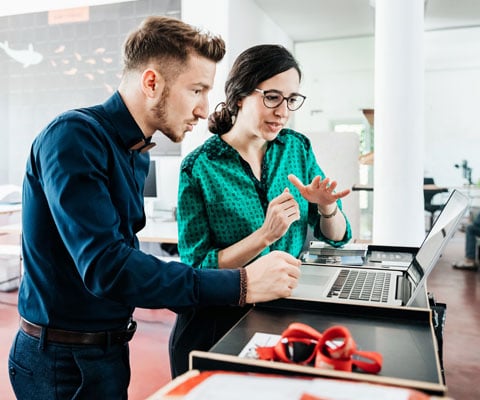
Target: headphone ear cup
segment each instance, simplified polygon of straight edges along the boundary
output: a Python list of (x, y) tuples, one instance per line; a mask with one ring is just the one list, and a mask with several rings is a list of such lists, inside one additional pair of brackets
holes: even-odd
[(260, 359), (305, 365), (310, 365), (313, 359), (315, 367), (333, 370), (352, 371), (353, 366), (370, 373), (377, 373), (381, 370), (383, 358), (379, 352), (358, 351), (355, 342), (348, 329), (342, 326), (334, 326), (327, 329), (323, 334), (303, 323), (292, 323), (282, 334), (281, 339), (272, 347), (257, 347), (256, 351)]
[(291, 323), (286, 330), (282, 333), (282, 337), (292, 337), (305, 338), (319, 340), (322, 338), (322, 334), (310, 326), (305, 324), (296, 322), (297, 323)]
[(356, 346), (350, 333), (347, 328), (340, 326), (334, 326), (324, 331), (323, 337), (321, 341), (320, 350), (324, 353), (335, 359), (344, 359), (350, 357), (356, 349)]
[(359, 357), (354, 359), (352, 364), (366, 372), (373, 373), (378, 373), (381, 369), (383, 361), (383, 357), (380, 353), (371, 351), (356, 351), (354, 356)]
[(323, 353), (320, 349), (316, 354), (315, 363), (315, 367), (325, 369), (336, 370), (347, 371), (351, 372), (353, 363), (351, 358), (343, 359), (335, 359)]

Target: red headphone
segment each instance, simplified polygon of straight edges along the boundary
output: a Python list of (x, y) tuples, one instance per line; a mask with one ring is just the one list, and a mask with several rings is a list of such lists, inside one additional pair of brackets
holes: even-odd
[(327, 329), (323, 334), (303, 323), (292, 323), (282, 334), (281, 338), (275, 346), (269, 347), (257, 347), (256, 351), (260, 359), (307, 365), (314, 361), (314, 367), (347, 371), (352, 371), (353, 366), (370, 373), (378, 373), (381, 369), (383, 358), (381, 354), (377, 352), (357, 350), (356, 345), (348, 329), (342, 326), (334, 326)]

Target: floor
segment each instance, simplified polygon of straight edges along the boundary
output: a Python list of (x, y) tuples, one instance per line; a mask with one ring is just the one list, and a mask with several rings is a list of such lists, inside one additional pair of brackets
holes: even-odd
[[(444, 363), (448, 396), (458, 400), (472, 400), (480, 398), (480, 391), (477, 380), (480, 376), (480, 272), (452, 270), (450, 264), (463, 256), (464, 236), (462, 232), (457, 232), (450, 242), (428, 282), (428, 290), (433, 293), (437, 302), (447, 304), (446, 322), (444, 333)], [(138, 330), (131, 344), (131, 354), (132, 376), (129, 392), (129, 400), (145, 399), (170, 380), (167, 349), (169, 333), (174, 320), (174, 314), (166, 310), (151, 310), (137, 309), (135, 316), (138, 323)], [(15, 399), (9, 383), (7, 371), (7, 361), (10, 344), (17, 328), (18, 318), (16, 307), (16, 291), (12, 292), (0, 292), (0, 396), (2, 400)]]

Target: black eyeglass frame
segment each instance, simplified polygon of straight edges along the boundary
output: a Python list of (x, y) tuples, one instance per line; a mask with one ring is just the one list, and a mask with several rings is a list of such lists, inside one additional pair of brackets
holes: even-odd
[[(265, 107), (272, 109), (279, 107), (286, 99), (287, 109), (291, 111), (296, 111), (301, 108), (305, 101), (307, 97), (301, 94), (297, 93), (290, 96), (286, 97), (279, 91), (274, 89), (267, 90), (263, 90), (255, 87), (255, 91), (261, 93), (263, 97), (263, 103)], [(273, 93), (282, 99), (275, 105), (269, 105), (266, 103), (266, 99), (269, 93)], [(299, 97), (301, 100), (300, 104), (298, 107), (291, 109), (290, 99), (298, 99)]]

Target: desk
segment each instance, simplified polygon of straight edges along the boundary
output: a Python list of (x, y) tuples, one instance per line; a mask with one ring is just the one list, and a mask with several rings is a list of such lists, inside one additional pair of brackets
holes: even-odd
[(21, 212), (22, 208), (22, 207), (21, 203), (12, 203), (14, 204), (6, 203), (0, 203), (0, 214), (11, 214), (19, 212)]
[(19, 222), (18, 224), (12, 224), (4, 225), (0, 225), (0, 235), (5, 234), (12, 234), (21, 235), (22, 233), (22, 226)]
[(373, 185), (355, 184), (352, 187), (352, 191), (373, 191)]
[[(22, 262), (21, 249), (19, 237), (21, 237), (22, 230), (20, 222), (15, 224), (0, 225), (0, 236), (13, 234), (18, 235), (18, 238), (2, 238), (0, 248), (0, 291), (10, 291), (18, 288), (22, 271)], [(8, 220), (10, 215), (20, 213), (22, 208), (20, 203), (14, 204), (0, 204), (0, 214)]]
[[(445, 187), (441, 187), (434, 184), (425, 184), (422, 189), (426, 192), (434, 192), (439, 193), (448, 192), (449, 188)], [(374, 189), (373, 185), (355, 184), (352, 187), (352, 191), (373, 191)]]
[[(430, 229), (432, 225), (435, 212), (440, 211), (443, 206), (443, 203), (431, 203), (431, 199), (436, 195), (440, 193), (449, 193), (449, 188), (445, 187), (441, 187), (434, 184), (423, 184), (424, 210), (430, 213), (429, 224)], [(364, 199), (360, 204), (366, 219), (365, 223), (370, 232), (372, 228), (372, 217), (373, 211), (372, 207), (373, 201), (372, 194), (375, 186), (366, 184), (354, 184), (352, 187), (352, 191), (359, 191), (366, 192), (365, 196), (369, 195), (368, 200)]]
[(434, 184), (425, 184), (423, 187), (424, 192), (434, 193), (433, 194), (433, 195), (439, 193), (449, 192), (449, 188), (445, 187), (438, 186)]
[[(432, 394), (443, 395), (446, 389), (441, 372), (435, 340), (432, 330), (430, 309), (394, 308), (348, 305), (341, 305), (336, 303), (314, 302), (287, 299), (283, 299), (268, 303), (257, 304), (218, 342), (207, 352), (195, 351), (191, 352), (190, 369), (207, 370), (228, 370), (246, 372), (278, 373), (285, 375), (324, 376), (346, 379), (397, 385), (422, 390)], [(292, 364), (237, 357), (256, 332), (279, 334), (293, 322), (300, 322), (308, 324), (321, 332), (334, 325), (342, 325), (348, 328), (360, 349), (380, 352), (383, 356), (383, 364), (381, 372), (376, 375), (357, 372), (336, 371)]]
[[(157, 218), (147, 217), (146, 225), (137, 235), (140, 241), (147, 242), (169, 243), (174, 244), (178, 243), (178, 236), (177, 223), (172, 219)], [(0, 203), (0, 215), (10, 215), (16, 213), (20, 213), (22, 209), (21, 203), (15, 204)], [(21, 224), (10, 224), (6, 225), (0, 225), (0, 234), (21, 234), (22, 232)]]
[(147, 218), (146, 226), (137, 234), (138, 238), (141, 242), (146, 242), (167, 243), (174, 244), (178, 243), (178, 235), (177, 222), (172, 220), (162, 220), (150, 218)]
[[(441, 193), (447, 193), (454, 190), (454, 189), (459, 191), (468, 196), (471, 200), (471, 207), (475, 209), (480, 209), (480, 187), (471, 185), (471, 186), (452, 187), (448, 187), (438, 186), (434, 184), (425, 184), (423, 187), (424, 192), (431, 197), (436, 194)], [(374, 189), (373, 185), (356, 184), (352, 186), (352, 191), (361, 191), (372, 192)]]
[[(174, 221), (148, 221), (146, 226), (137, 235), (140, 241), (146, 242), (169, 243), (175, 244), (178, 243), (177, 223)], [(5, 234), (15, 234), (22, 235), (22, 228), (21, 224), (9, 224), (7, 225), (0, 225), (0, 235)]]

